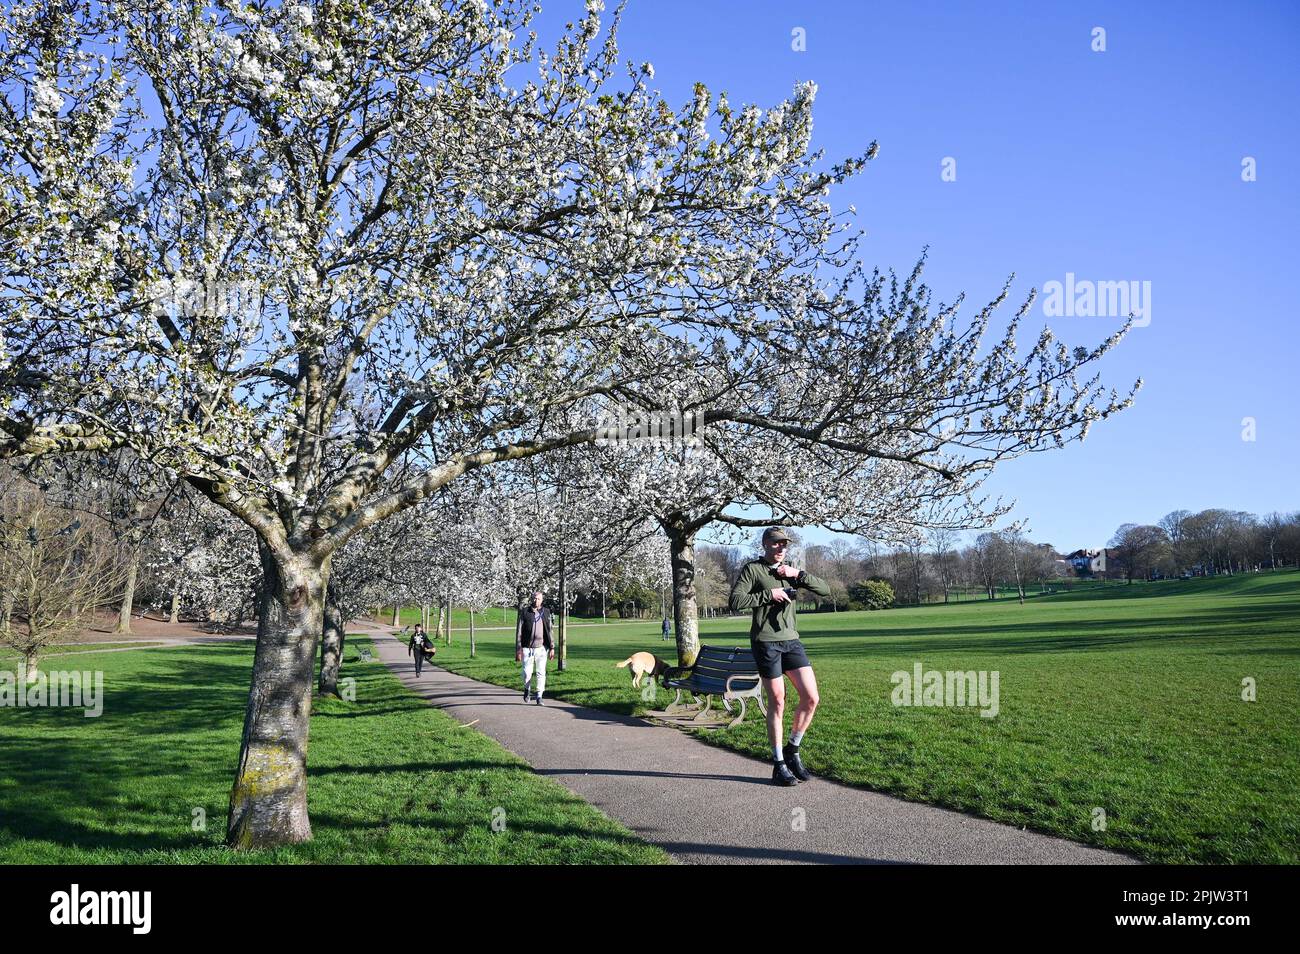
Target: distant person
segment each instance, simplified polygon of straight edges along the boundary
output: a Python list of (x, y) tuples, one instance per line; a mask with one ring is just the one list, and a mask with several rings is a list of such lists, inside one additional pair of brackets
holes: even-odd
[(662, 622), (662, 640), (670, 640), (672, 633), (672, 627), (669, 620), (665, 617)]
[(422, 666), (429, 648), (429, 639), (421, 624), (416, 623), (408, 644), (408, 655), (414, 654), (415, 662), (415, 671), (417, 676), (422, 675)]
[[(825, 581), (784, 564), (791, 537), (780, 527), (768, 527), (762, 537), (764, 556), (745, 564), (730, 595), (729, 606), (732, 611), (752, 609), (751, 646), (768, 700), (767, 725), (774, 763), (773, 783), (789, 786), (812, 779), (800, 759), (800, 746), (819, 702), (816, 680), (796, 628), (795, 588), (806, 588), (823, 599), (831, 597)], [(784, 676), (789, 678), (799, 696), (788, 744), (782, 745), (784, 698)]]
[[(551, 612), (543, 606), (544, 595), (541, 591), (533, 592), (531, 605), (520, 611), (516, 631), (516, 661), (521, 663), (524, 688), (524, 702), (534, 701), (539, 706), (543, 705), (543, 695), (545, 687), (547, 660), (555, 658), (551, 635)], [(535, 674), (535, 695), (530, 686)]]

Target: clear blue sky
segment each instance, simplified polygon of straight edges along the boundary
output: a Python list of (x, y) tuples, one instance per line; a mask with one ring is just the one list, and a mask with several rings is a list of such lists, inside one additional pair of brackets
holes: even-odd
[[(1300, 100), (1300, 5), (1292, 3), (1198, 4), (756, 2), (752, 0), (631, 0), (621, 32), (623, 57), (655, 64), (657, 85), (673, 103), (685, 103), (695, 80), (765, 108), (788, 96), (796, 81), (818, 82), (814, 140), (832, 159), (860, 153), (873, 138), (880, 141), (880, 156), (841, 195), (836, 207), (856, 204), (869, 263), (907, 270), (925, 244), (931, 246), (926, 278), (943, 301), (964, 289), (976, 306), (994, 295), (1007, 275), (1016, 272), (1013, 301), (1071, 272), (1080, 280), (1151, 282), (1150, 325), (1135, 329), (1103, 365), (1104, 380), (1124, 390), (1140, 375), (1147, 382), (1132, 410), (1097, 426), (1084, 444), (1011, 462), (989, 484), (997, 493), (1019, 500), (1015, 515), (1029, 518), (1033, 538), (1065, 548), (1103, 545), (1122, 522), (1153, 522), (1172, 509), (1222, 507), (1259, 513), (1300, 509), (1297, 312), (1295, 307), (1300, 181), (1296, 107)], [(1122, 322), (1111, 317), (1044, 317), (1040, 298), (1025, 340), (1045, 321), (1070, 344), (1096, 344)], [(543, 22), (581, 18), (581, 0), (546, 0)], [(956, 182), (941, 181), (943, 158), (956, 158)], [(1257, 182), (1242, 182), (1242, 159), (1257, 162)], [(1092, 29), (1106, 29), (1106, 52), (1092, 51)], [(795, 27), (806, 30), (806, 52), (790, 49)], [(1255, 418), (1256, 440), (1241, 439), (1245, 417)]]

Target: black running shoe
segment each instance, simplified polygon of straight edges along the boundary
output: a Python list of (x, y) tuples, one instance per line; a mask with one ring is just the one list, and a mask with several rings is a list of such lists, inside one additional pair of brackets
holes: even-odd
[(531, 701), (531, 688), (526, 686), (523, 693), (523, 699), (526, 703)]
[(787, 786), (794, 786), (798, 784), (798, 780), (796, 776), (792, 774), (785, 761), (778, 761), (774, 763), (773, 778), (773, 783), (778, 785)]
[(540, 706), (544, 705), (541, 693), (536, 696), (535, 701), (536, 705)]
[(793, 775), (801, 781), (808, 781), (812, 779), (811, 775), (804, 766), (801, 760), (798, 746), (791, 746), (787, 745), (784, 752), (785, 761)]

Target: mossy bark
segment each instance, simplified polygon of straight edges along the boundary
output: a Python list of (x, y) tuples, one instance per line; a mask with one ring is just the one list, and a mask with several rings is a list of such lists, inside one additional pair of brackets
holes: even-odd
[(265, 848), (311, 840), (306, 794), (306, 758), (310, 719), (312, 679), (316, 647), (322, 633), (328, 567), (303, 556), (274, 557), (264, 546), (261, 555), (264, 583), (260, 600), (258, 634), (250, 691), (236, 776), (230, 797), (227, 844), (238, 849)]

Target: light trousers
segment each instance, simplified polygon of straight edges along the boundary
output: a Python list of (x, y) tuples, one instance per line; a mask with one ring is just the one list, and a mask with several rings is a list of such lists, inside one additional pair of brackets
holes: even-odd
[(539, 694), (544, 692), (546, 679), (547, 657), (548, 650), (544, 647), (534, 648), (523, 648), (522, 653), (522, 671), (524, 686), (527, 687), (532, 679), (535, 668), (536, 675), (535, 692)]

